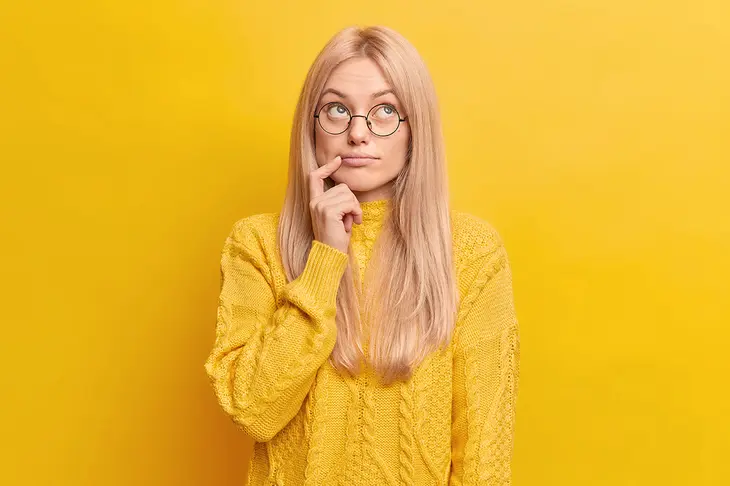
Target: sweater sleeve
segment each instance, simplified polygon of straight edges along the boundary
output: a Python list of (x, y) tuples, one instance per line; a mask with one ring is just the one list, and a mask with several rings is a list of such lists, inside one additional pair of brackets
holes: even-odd
[(205, 369), (220, 405), (245, 432), (258, 442), (266, 442), (278, 433), (298, 412), (314, 380), (317, 371), (330, 355), (336, 340), (336, 298), (339, 284), (348, 263), (348, 255), (315, 239), (312, 244), (304, 270), (297, 278), (285, 285), (277, 304), (270, 270), (253, 225), (245, 218), (236, 224), (226, 240), (221, 255), (221, 284), (218, 302), (214, 344), (205, 364)]
[(469, 271), (475, 273), (474, 280), (462, 303), (464, 316), (459, 318), (455, 335), (454, 352), (452, 430), (452, 461), (451, 486), (507, 486), (511, 484), (511, 469), (516, 398), (518, 389), (520, 348), (518, 326), (513, 301), (511, 269), (505, 249), (501, 242), (496, 248), (482, 253), (473, 261)]

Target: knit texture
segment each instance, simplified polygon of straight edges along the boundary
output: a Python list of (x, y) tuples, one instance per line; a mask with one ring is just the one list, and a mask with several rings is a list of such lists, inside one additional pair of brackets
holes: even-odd
[[(250, 486), (389, 485), (510, 485), (516, 400), (519, 380), (519, 332), (513, 302), (511, 269), (501, 237), (489, 223), (472, 215), (452, 210), (452, 235), (460, 302), (456, 328), (450, 345), (430, 354), (407, 381), (384, 386), (368, 366), (355, 378), (341, 375), (327, 361), (336, 341), (336, 299), (338, 287), (348, 263), (348, 255), (319, 241), (313, 241), (303, 273), (287, 283), (276, 238), (279, 213), (255, 214), (235, 222), (221, 252), (221, 283), (214, 344), (204, 366), (221, 407), (255, 442), (247, 481)], [(363, 224), (353, 225), (351, 242), (362, 277), (388, 212), (390, 200), (362, 202)]]

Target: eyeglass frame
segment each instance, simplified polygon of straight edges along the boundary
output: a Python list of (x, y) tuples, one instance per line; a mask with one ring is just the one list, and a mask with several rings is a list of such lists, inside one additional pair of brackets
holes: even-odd
[[(371, 133), (376, 136), (382, 138), (391, 136), (398, 130), (402, 122), (407, 122), (408, 115), (404, 118), (400, 118), (400, 114), (395, 106), (390, 103), (380, 103), (371, 107), (367, 114), (368, 115), (353, 115), (348, 107), (344, 103), (337, 101), (331, 101), (321, 106), (319, 110), (314, 114), (314, 118), (317, 119), (317, 122), (324, 132), (331, 135), (339, 135), (346, 132), (351, 127), (352, 118), (359, 117), (365, 118), (366, 122), (366, 125)], [(319, 115), (324, 108), (332, 104), (340, 104), (347, 110), (350, 117), (346, 127), (341, 132), (333, 133), (326, 130), (322, 125)], [(394, 130), (390, 133), (385, 135), (381, 135), (374, 132), (370, 126), (369, 116), (374, 109), (381, 106), (390, 106), (398, 116), (398, 124)]]

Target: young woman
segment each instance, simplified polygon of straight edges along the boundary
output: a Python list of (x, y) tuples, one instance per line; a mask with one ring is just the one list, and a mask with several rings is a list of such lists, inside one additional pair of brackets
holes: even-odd
[(291, 139), (289, 181), (282, 212), (251, 215), (236, 222), (223, 247), (221, 262), (222, 279), (214, 346), (204, 366), (221, 406), (255, 442), (248, 485), (510, 485), (515, 409), (519, 371), (519, 341), (508, 258), (500, 236), (485, 220), (449, 208), (445, 159), (436, 97), (430, 76), (415, 47), (388, 27), (349, 28), (336, 33), (316, 58), (306, 78), (296, 109)]

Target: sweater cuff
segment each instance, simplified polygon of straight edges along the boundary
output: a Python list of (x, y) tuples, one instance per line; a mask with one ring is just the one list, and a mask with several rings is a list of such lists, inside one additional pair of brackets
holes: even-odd
[(317, 240), (313, 240), (311, 249), (304, 269), (299, 277), (300, 285), (304, 288), (308, 289), (315, 302), (319, 302), (333, 308), (335, 304), (340, 282), (348, 264), (349, 256), (335, 248)]

